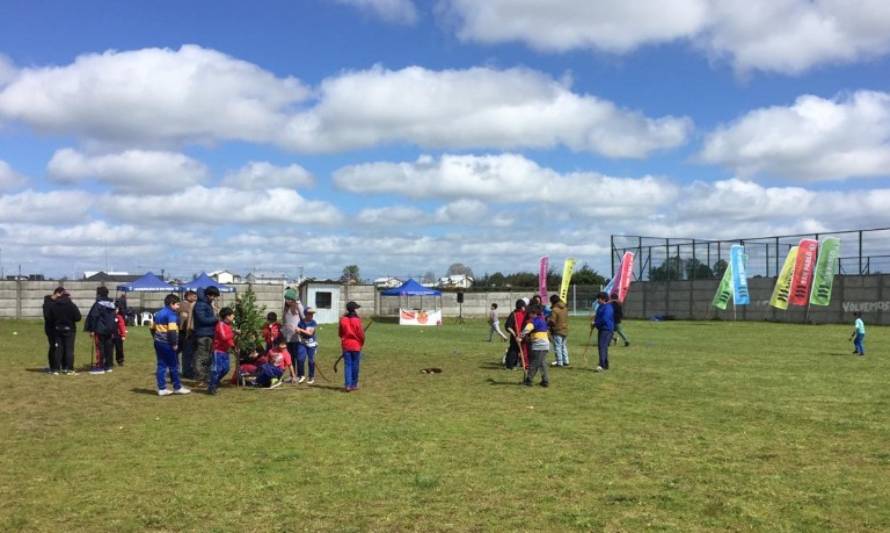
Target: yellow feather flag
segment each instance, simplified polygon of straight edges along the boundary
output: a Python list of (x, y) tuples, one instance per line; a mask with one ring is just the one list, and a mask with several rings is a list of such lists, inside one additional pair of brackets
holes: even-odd
[(795, 268), (798, 251), (798, 246), (793, 246), (789, 251), (775, 285), (770, 302), (770, 305), (778, 309), (787, 310), (789, 303), (789, 299), (791, 284)]
[(567, 295), (571, 278), (573, 273), (575, 262), (575, 258), (569, 258), (565, 260), (559, 295), (561, 301), (566, 302), (567, 300)]

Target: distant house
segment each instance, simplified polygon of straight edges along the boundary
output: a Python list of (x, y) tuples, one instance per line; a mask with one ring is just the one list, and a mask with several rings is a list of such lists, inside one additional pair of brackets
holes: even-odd
[(466, 289), (471, 287), (474, 282), (474, 278), (464, 274), (452, 275), (439, 278), (438, 285), (439, 288), (452, 289)]
[(253, 284), (265, 284), (284, 285), (288, 285), (289, 281), (287, 275), (283, 274), (263, 273), (250, 273), (245, 276), (244, 281)]
[(397, 287), (401, 286), (403, 282), (399, 279), (395, 277), (388, 276), (384, 277), (380, 277), (373, 280), (373, 284), (376, 288), (381, 289), (385, 289)]
[(221, 284), (228, 284), (237, 283), (241, 281), (241, 277), (227, 270), (220, 270), (209, 273), (208, 276), (212, 278)]
[(129, 283), (143, 276), (140, 274), (129, 274), (125, 272), (105, 272), (100, 271), (96, 272), (84, 272), (84, 276), (83, 281), (105, 283)]

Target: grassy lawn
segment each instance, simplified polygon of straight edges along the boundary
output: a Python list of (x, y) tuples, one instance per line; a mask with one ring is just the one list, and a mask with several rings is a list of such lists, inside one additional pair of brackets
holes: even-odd
[[(0, 321), (0, 426), (3, 432), (0, 460), (0, 531), (42, 531), (275, 531), (312, 530), (360, 531), (723, 530), (890, 530), (890, 332), (888, 328), (870, 327), (863, 359), (851, 355), (850, 327), (706, 322), (626, 322), (632, 345), (612, 348), (610, 373), (594, 374), (582, 356), (587, 321), (577, 318), (570, 339), (571, 368), (551, 370), (550, 389), (519, 387), (520, 374), (498, 368), (504, 343), (487, 343), (487, 326), (480, 321), (434, 329), (411, 329), (377, 322), (369, 332), (358, 393), (342, 394), (342, 376), (330, 368), (338, 349), (335, 326), (322, 327), (320, 355), (326, 377), (315, 386), (285, 386), (274, 391), (223, 388), (218, 396), (156, 397), (153, 383), (154, 357), (146, 328), (131, 328), (126, 366), (110, 375), (47, 376), (38, 370), (46, 366), (44, 338), (40, 322)], [(78, 336), (77, 366), (88, 362), (87, 336)], [(420, 374), (424, 367), (441, 367), (442, 374)]]

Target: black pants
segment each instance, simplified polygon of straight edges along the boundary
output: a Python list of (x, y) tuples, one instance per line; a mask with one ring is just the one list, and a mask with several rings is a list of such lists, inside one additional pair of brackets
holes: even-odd
[(124, 349), (124, 342), (122, 338), (116, 335), (113, 339), (113, 345), (114, 349), (115, 359), (118, 365), (122, 366), (124, 363), (124, 356), (125, 358)]
[(65, 330), (57, 330), (55, 337), (55, 345), (54, 360), (50, 367), (53, 369), (60, 368), (65, 371), (74, 371), (74, 351), (76, 334), (76, 330), (72, 328)]
[(56, 340), (55, 333), (46, 329), (45, 332), (48, 342), (48, 350), (47, 354), (48, 360), (48, 368), (52, 371), (57, 371), (61, 370), (61, 369), (55, 358), (56, 346)]
[(98, 351), (99, 360), (96, 363), (96, 367), (101, 369), (108, 370), (113, 368), (113, 362), (112, 358), (114, 345), (112, 337), (110, 334), (106, 335), (95, 334), (95, 344)]

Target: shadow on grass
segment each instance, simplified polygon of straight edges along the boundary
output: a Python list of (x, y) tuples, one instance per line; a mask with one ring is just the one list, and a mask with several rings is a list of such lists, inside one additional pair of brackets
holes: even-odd
[(484, 369), (505, 369), (505, 368), (501, 363), (493, 362), (485, 362), (478, 366), (480, 367), (477, 368)]
[(130, 392), (134, 393), (155, 396), (159, 395), (157, 389), (141, 388), (134, 388), (130, 390), (132, 391)]
[(853, 357), (857, 354), (854, 353), (848, 352), (841, 353), (837, 352), (820, 352), (816, 355), (830, 356), (839, 357)]
[(25, 371), (30, 372), (37, 373), (41, 373), (45, 374), (48, 373), (47, 368), (45, 367), (42, 367), (38, 368), (26, 368)]

